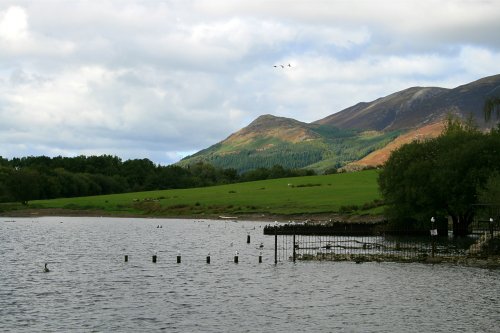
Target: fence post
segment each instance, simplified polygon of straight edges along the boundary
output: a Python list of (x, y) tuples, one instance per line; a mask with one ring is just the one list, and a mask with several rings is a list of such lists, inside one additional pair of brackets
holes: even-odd
[(494, 234), (493, 229), (493, 222), (494, 222), (493, 218), (490, 217), (489, 222), (490, 242), (489, 240), (488, 247), (488, 254), (491, 256), (493, 253), (493, 244), (494, 240), (493, 238)]
[(295, 264), (296, 258), (296, 244), (295, 246), (296, 240), (295, 230), (295, 226), (294, 224), (293, 231), (293, 261)]
[(493, 218), (490, 217), (489, 222), (489, 228), (491, 239), (493, 238), (493, 222), (494, 222)]
[(435, 241), (435, 236), (437, 236), (437, 230), (435, 227), (435, 219), (433, 216), (431, 219), (431, 232), (430, 230), (431, 238), (431, 255), (433, 259), (435, 255), (436, 246)]
[(277, 258), (277, 248), (278, 244), (277, 235), (277, 225), (274, 226), (275, 234), (275, 242), (274, 257), (274, 261), (276, 265), (278, 261)]

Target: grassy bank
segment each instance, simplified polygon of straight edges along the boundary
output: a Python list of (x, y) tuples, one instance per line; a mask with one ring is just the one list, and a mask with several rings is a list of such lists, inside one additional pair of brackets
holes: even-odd
[(377, 171), (371, 170), (362, 172), (328, 175), (277, 179), (201, 188), (142, 192), (97, 196), (31, 201), (29, 208), (40, 209), (68, 209), (80, 211), (84, 214), (89, 211), (100, 211), (107, 214), (118, 215), (172, 216), (210, 217), (224, 215), (236, 216), (249, 215), (269, 215), (292, 216), (324, 215), (337, 213), (348, 214), (380, 214), (382, 209), (373, 202), (380, 199), (377, 183)]

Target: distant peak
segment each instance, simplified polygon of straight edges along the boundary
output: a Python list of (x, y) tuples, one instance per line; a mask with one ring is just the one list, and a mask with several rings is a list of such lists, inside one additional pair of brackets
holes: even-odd
[(236, 140), (240, 142), (245, 142), (251, 137), (253, 141), (255, 137), (267, 138), (276, 138), (290, 142), (299, 142), (304, 140), (316, 138), (317, 134), (310, 129), (310, 125), (290, 118), (274, 116), (275, 115), (266, 114), (260, 116), (257, 118), (247, 126), (229, 136), (226, 140), (232, 141)]
[(265, 115), (261, 115), (255, 119), (252, 123), (257, 122), (268, 121), (272, 121), (272, 120), (280, 118), (280, 117), (275, 116), (270, 114), (263, 114)]
[(291, 118), (282, 117), (276, 116), (270, 114), (266, 114), (260, 116), (248, 125), (247, 128), (265, 127), (294, 126), (302, 126), (306, 125), (306, 124)]

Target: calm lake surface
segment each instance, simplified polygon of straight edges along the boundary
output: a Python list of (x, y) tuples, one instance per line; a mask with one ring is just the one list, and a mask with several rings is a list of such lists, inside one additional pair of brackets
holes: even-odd
[[(153, 331), (180, 332), (500, 332), (500, 271), (450, 265), (436, 265), (389, 263), (312, 262), (285, 262), (274, 265), (274, 237), (263, 235), (262, 229), (265, 223), (198, 220), (56, 217), (32, 218), (1, 218), (0, 223), (0, 332), (144, 332)], [(262, 241), (263, 264), (257, 263)], [(233, 263), (235, 251), (239, 251), (239, 264)], [(182, 263), (176, 264), (177, 250), (181, 253)], [(205, 264), (208, 251), (211, 256), (211, 264)], [(51, 271), (43, 273), (45, 261)], [(153, 254), (157, 254), (157, 263), (152, 263)], [(252, 243), (246, 244), (248, 232)], [(124, 262), (124, 255), (129, 255), (129, 262)]]

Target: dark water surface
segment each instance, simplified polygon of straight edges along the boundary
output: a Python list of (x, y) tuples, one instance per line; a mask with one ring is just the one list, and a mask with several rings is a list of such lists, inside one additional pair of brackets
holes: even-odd
[[(31, 219), (0, 218), (0, 332), (146, 332), (151, 331), (182, 332), (500, 332), (500, 271), (450, 265), (435, 265), (390, 263), (286, 262), (274, 265), (274, 238), (262, 234), (263, 222), (198, 221), (190, 220), (46, 217)], [(258, 263), (260, 242), (264, 243), (262, 264)], [(49, 262), (50, 273), (43, 273), (44, 262)], [(233, 264), (235, 251), (239, 251), (239, 264)], [(181, 251), (182, 263), (176, 264), (177, 251)], [(211, 265), (204, 262), (209, 251), (211, 255)], [(156, 253), (159, 261), (154, 265), (151, 259)], [(245, 243), (249, 232), (252, 244)], [(124, 254), (129, 254), (129, 262), (124, 262)]]

